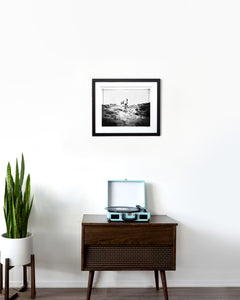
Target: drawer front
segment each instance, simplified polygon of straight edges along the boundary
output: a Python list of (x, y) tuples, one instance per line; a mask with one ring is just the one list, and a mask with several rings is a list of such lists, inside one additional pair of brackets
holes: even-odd
[(103, 246), (85, 246), (84, 254), (85, 254), (83, 270), (88, 270), (130, 270), (155, 270), (153, 269), (175, 270), (175, 255), (174, 248), (170, 246)]
[(87, 245), (170, 245), (174, 245), (175, 241), (175, 227), (167, 225), (161, 226), (139, 226), (85, 226), (84, 237), (84, 244)]

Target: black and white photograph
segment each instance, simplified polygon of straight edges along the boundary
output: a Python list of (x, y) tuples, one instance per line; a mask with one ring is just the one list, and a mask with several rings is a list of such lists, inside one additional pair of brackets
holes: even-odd
[(102, 119), (102, 126), (150, 126), (150, 89), (146, 87), (141, 89), (133, 87), (122, 87), (118, 88), (108, 88), (103, 89)]
[(160, 135), (160, 79), (93, 79), (93, 135)]

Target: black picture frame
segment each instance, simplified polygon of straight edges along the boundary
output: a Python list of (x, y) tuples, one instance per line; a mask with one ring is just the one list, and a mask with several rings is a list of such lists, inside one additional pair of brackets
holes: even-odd
[(121, 78), (101, 79), (92, 79), (92, 136), (160, 136), (160, 131), (161, 101), (160, 97), (161, 89), (161, 80), (156, 78), (152, 79), (149, 78), (145, 79), (126, 79)]

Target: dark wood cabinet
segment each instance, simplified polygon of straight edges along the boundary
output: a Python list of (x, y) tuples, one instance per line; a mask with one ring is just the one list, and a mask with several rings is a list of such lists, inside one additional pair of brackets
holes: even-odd
[(177, 222), (165, 215), (153, 215), (150, 221), (146, 223), (133, 222), (129, 223), (117, 222), (107, 222), (106, 215), (83, 215), (82, 225), (81, 269), (84, 271), (89, 271), (89, 280), (88, 285), (87, 300), (90, 300), (94, 271), (99, 270), (150, 270), (154, 271), (155, 277), (156, 288), (159, 289), (158, 282), (158, 271), (160, 271), (162, 282), (165, 300), (169, 299), (168, 298), (165, 270), (176, 270), (176, 230)]

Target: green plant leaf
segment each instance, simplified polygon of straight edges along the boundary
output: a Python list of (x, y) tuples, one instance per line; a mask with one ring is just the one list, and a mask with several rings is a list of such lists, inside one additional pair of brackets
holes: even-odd
[(4, 207), (6, 210), (7, 213), (8, 211), (8, 195), (7, 186), (7, 182), (5, 179), (5, 187), (4, 202)]
[(24, 206), (26, 210), (29, 206), (29, 202), (31, 189), (30, 184), (30, 175), (28, 174), (25, 187), (24, 198)]
[(33, 201), (34, 197), (33, 196), (30, 204), (28, 208), (25, 212), (26, 212), (25, 223), (26, 224), (24, 233), (26, 237), (27, 235), (27, 226), (29, 219), (33, 203)]
[(24, 178), (25, 168), (25, 163), (23, 154), (22, 153), (21, 168), (20, 174), (20, 178), (19, 185), (21, 189), (22, 187), (23, 182)]
[(13, 237), (11, 231), (11, 220), (9, 215), (8, 214), (7, 223), (7, 236), (8, 238), (12, 238)]
[(18, 165), (18, 161), (16, 158), (16, 163), (15, 178), (14, 193), (15, 199), (18, 195), (19, 191), (19, 170)]
[(7, 168), (7, 175), (6, 179), (7, 185), (7, 190), (8, 194), (10, 194), (12, 189), (12, 178), (11, 171), (11, 167), (10, 163), (8, 163)]
[(28, 212), (28, 218), (30, 215), (33, 203), (34, 195), (32, 198)]
[(16, 219), (16, 214), (14, 204), (12, 207), (13, 221), (13, 236), (14, 238), (18, 238), (18, 231)]

